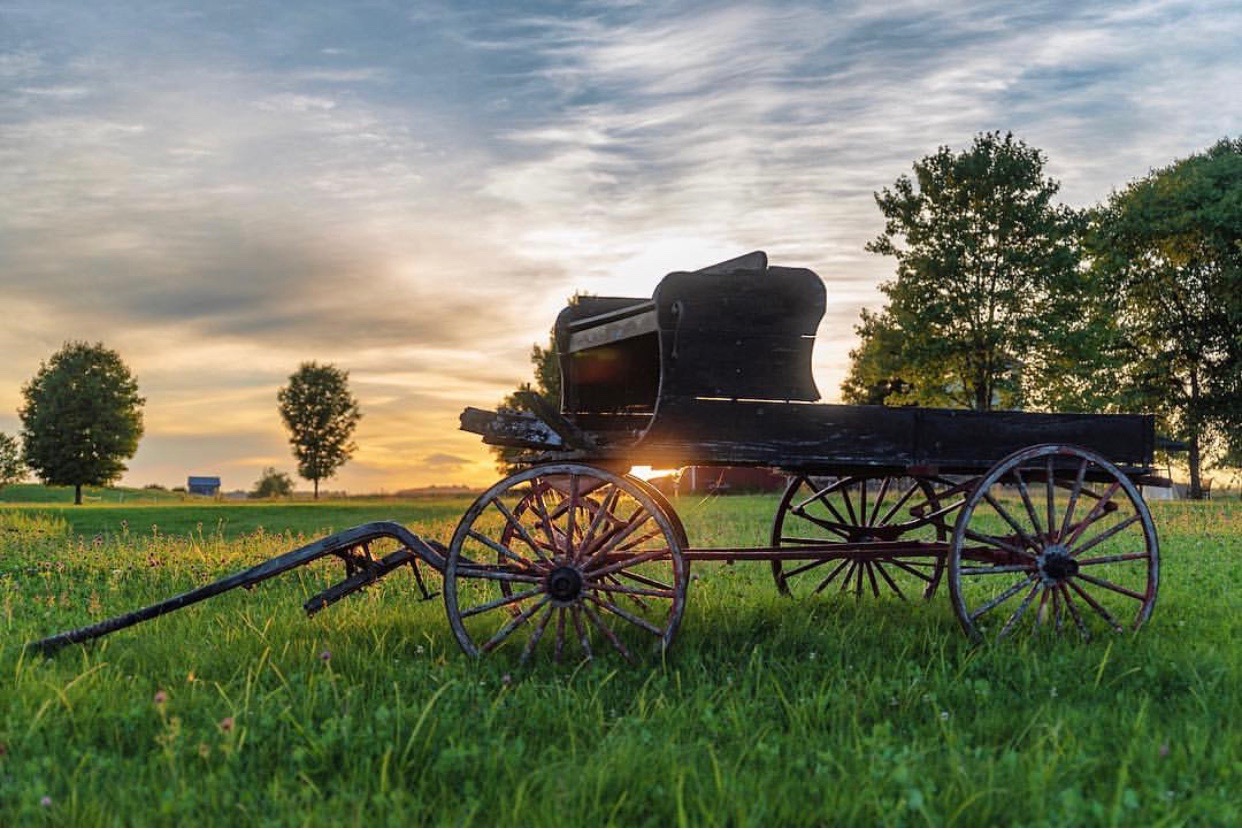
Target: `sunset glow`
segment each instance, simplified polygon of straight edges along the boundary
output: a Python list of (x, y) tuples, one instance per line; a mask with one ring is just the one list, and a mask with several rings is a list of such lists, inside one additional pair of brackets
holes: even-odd
[(981, 130), (1008, 130), (1045, 152), (1066, 204), (1091, 206), (1146, 172), (1239, 132), (1241, 6), (1235, 3), (968, 3), (522, 4), (520, 13), (489, 5), (292, 3), (218, 5), (174, 3), (24, 3), (0, 9), (0, 343), (0, 431), (17, 435), (21, 388), (66, 340), (103, 341), (131, 366), (146, 400), (146, 434), (122, 484), (183, 486), (188, 475), (219, 475), (225, 490), (250, 489), (265, 466), (296, 470), (276, 409), (276, 391), (304, 360), (345, 368), (363, 412), (356, 456), (323, 489), (359, 493), (495, 481), (495, 459), (477, 437), (457, 429), (462, 407), (491, 407), (531, 375), (530, 345), (545, 342), (557, 311), (574, 292), (646, 297), (663, 276), (763, 248), (774, 264), (812, 268), (828, 283), (828, 306), (816, 346), (815, 373), (824, 400), (836, 400), (861, 306), (877, 307), (892, 263), (863, 249), (883, 226), (872, 196), (942, 144), (963, 149)]

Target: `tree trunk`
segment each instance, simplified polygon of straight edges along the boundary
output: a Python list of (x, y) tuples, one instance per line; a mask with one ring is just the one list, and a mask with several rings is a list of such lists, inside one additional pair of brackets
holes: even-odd
[(75, 498), (74, 505), (82, 505), (82, 484), (75, 484)]
[(1201, 500), (1203, 496), (1202, 491), (1200, 463), (1200, 439), (1197, 429), (1191, 435), (1189, 443), (1188, 454), (1189, 477), (1190, 477), (1188, 497), (1192, 500)]
[(313, 500), (317, 501), (319, 492), (319, 479), (315, 478), (313, 481)]
[(1191, 395), (1188, 404), (1189, 411), (1187, 421), (1189, 436), (1188, 466), (1190, 479), (1188, 497), (1193, 500), (1202, 500), (1200, 460), (1200, 444), (1201, 432), (1199, 416), (1200, 396), (1200, 389), (1198, 373), (1192, 370), (1190, 377)]

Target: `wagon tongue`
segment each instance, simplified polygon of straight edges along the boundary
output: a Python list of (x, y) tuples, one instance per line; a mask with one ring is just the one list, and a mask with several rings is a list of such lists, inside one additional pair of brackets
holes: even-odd
[[(27, 648), (49, 654), (67, 645), (84, 642), (143, 622), (240, 587), (250, 588), (259, 583), (327, 556), (336, 556), (345, 563), (346, 576), (342, 581), (317, 595), (304, 604), (307, 614), (311, 615), (376, 581), (401, 566), (410, 565), (424, 599), (432, 599), (419, 569), (419, 560), (438, 571), (443, 571), (446, 550), (438, 543), (424, 541), (396, 522), (382, 521), (365, 524), (322, 539), (220, 580), (129, 613), (27, 644)], [(371, 545), (383, 539), (400, 545), (397, 550), (377, 560), (371, 556)]]

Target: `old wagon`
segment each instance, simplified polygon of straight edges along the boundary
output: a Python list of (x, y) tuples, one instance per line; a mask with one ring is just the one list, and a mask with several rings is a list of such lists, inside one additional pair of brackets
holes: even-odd
[[(931, 598), (945, 582), (961, 628), (974, 640), (1061, 635), (1084, 638), (1143, 625), (1155, 603), (1160, 569), (1156, 531), (1138, 488), (1153, 472), (1154, 422), (1148, 415), (1093, 415), (822, 405), (812, 374), (812, 348), (825, 307), (825, 285), (812, 270), (771, 266), (760, 251), (699, 270), (667, 274), (649, 298), (581, 297), (558, 315), (554, 333), (563, 389), (559, 408), (528, 394), (526, 411), (464, 410), (460, 425), (492, 444), (522, 449), (520, 470), (494, 484), (467, 509), (447, 545), (423, 540), (395, 523), (379, 522), (344, 532), (164, 603), (34, 644), (47, 650), (100, 635), (242, 585), (250, 585), (327, 555), (345, 561), (346, 578), (305, 605), (310, 614), (406, 564), (413, 569), (424, 596), (432, 595), (419, 564), (442, 574), (445, 609), (452, 631), (465, 653), (576, 660), (612, 650), (631, 660), (673, 643), (686, 605), (692, 562), (769, 562), (776, 590), (800, 600), (840, 591), (859, 597)], [(696, 547), (666, 495), (629, 472), (634, 466), (769, 467), (787, 476), (788, 485), (774, 506), (769, 544), (759, 548)]]

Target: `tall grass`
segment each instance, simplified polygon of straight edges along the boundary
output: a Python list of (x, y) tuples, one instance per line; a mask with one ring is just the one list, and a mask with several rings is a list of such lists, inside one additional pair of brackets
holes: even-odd
[[(576, 667), (539, 662), (527, 668), (461, 656), (438, 601), (422, 603), (404, 571), (307, 621), (300, 601), (340, 576), (326, 563), (192, 607), (47, 659), (20, 651), (19, 644), (162, 598), (288, 550), (328, 529), (398, 514), (420, 536), (447, 541), (462, 504), (371, 505), (372, 514), (256, 512), (244, 531), (234, 516), (131, 513), (100, 507), (62, 516), (0, 509), (0, 621), (8, 647), (0, 658), (0, 824), (13, 825), (725, 825), (1237, 825), (1242, 743), (1232, 725), (1242, 711), (1238, 587), (1242, 513), (1235, 502), (1153, 504), (1163, 555), (1161, 597), (1142, 631), (1088, 642), (1021, 641), (973, 649), (962, 635), (943, 591), (926, 604), (831, 595), (797, 602), (776, 594), (767, 563), (696, 564), (682, 630), (667, 657), (634, 668), (613, 655)], [(693, 545), (762, 545), (774, 505), (769, 498), (733, 497), (679, 502)]]

